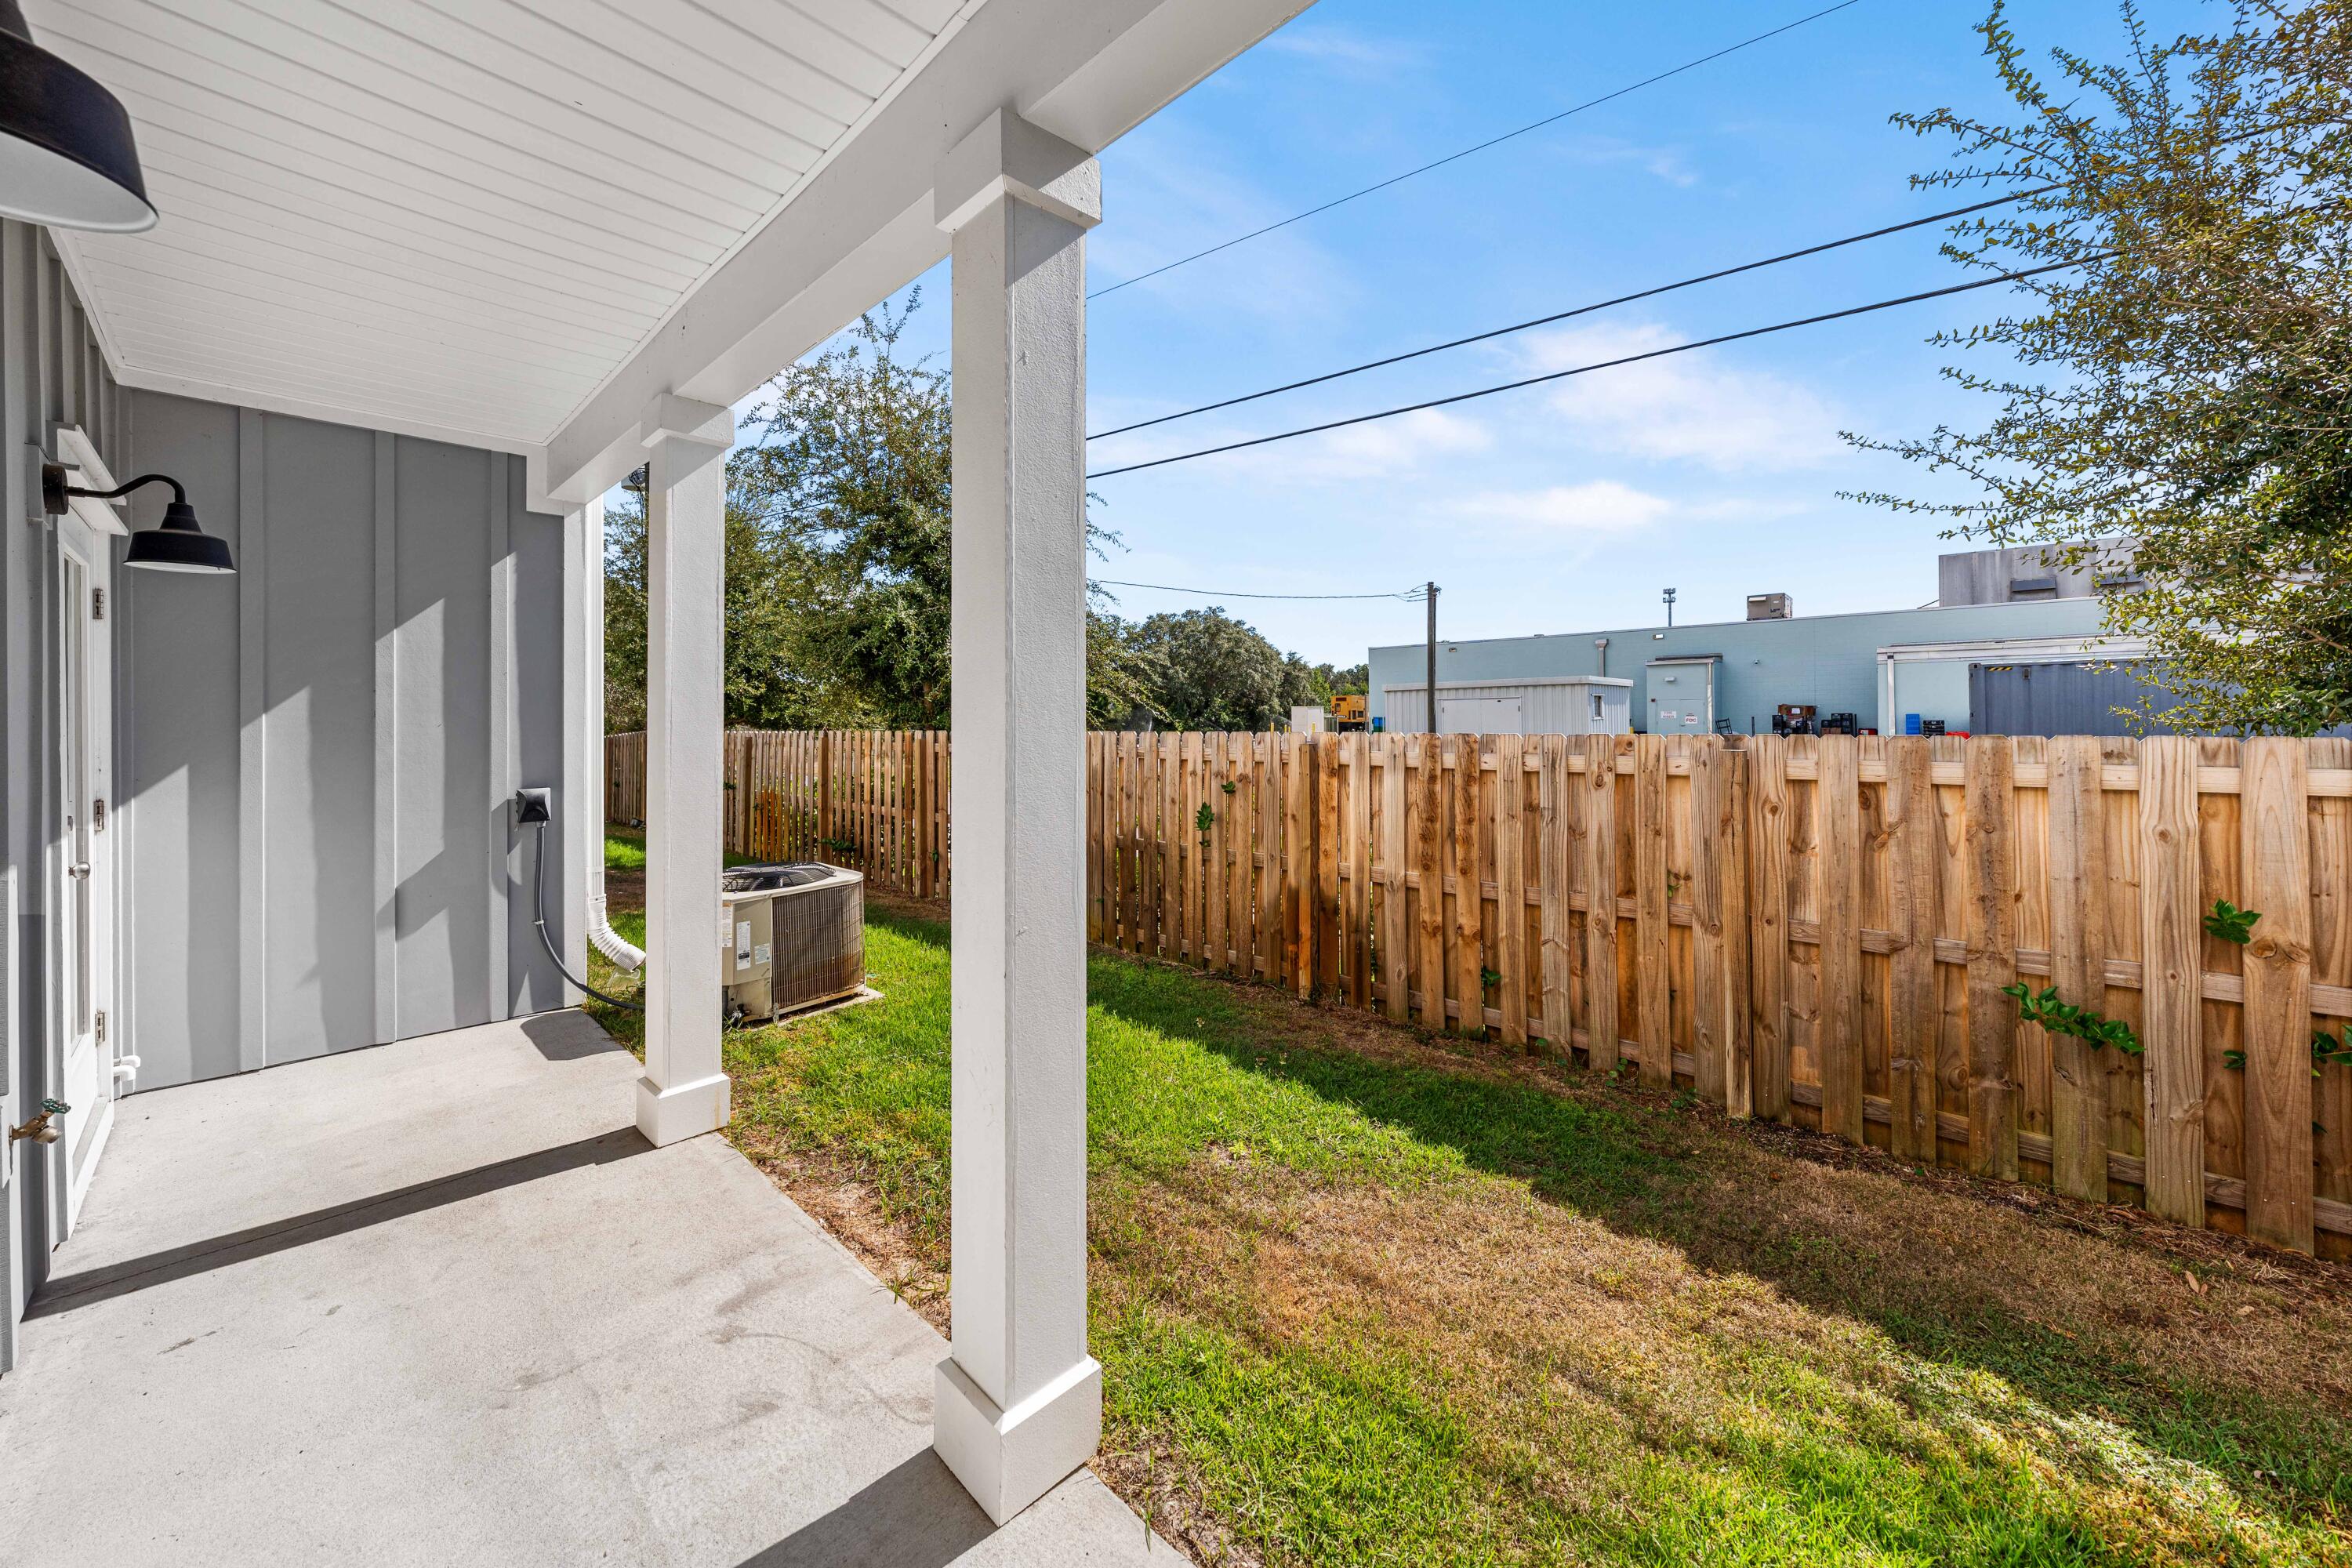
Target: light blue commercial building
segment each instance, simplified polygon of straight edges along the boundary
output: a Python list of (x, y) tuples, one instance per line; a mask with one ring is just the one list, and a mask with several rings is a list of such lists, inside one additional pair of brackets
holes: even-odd
[[(1556, 729), (1550, 687), (1598, 678), (1632, 682), (1620, 721), (1612, 701), (1612, 726), (1649, 732), (1769, 732), (1777, 709), (1809, 705), (1817, 718), (1851, 713), (1859, 728), (1895, 734), (1939, 721), (1950, 732), (1997, 729), (2011, 733), (2119, 731), (2110, 708), (2131, 696), (2130, 663), (2144, 652), (2138, 644), (2103, 637), (2099, 589), (2122, 585), (2116, 580), (2048, 571), (2025, 551), (1986, 551), (1944, 557), (1942, 603), (1924, 607), (1815, 616), (1790, 616), (1784, 595), (1756, 595), (1749, 620), (1493, 638), (1443, 637), (1436, 647), (1440, 729), (1491, 729), (1524, 707), (1528, 731)], [(1383, 728), (1416, 731), (1426, 725), (1424, 644), (1370, 648), (1370, 713)]]

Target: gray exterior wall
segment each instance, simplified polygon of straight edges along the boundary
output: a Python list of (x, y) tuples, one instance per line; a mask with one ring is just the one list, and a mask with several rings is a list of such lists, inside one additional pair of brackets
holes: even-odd
[[(1878, 722), (1877, 650), (1885, 647), (2009, 637), (2092, 637), (2100, 627), (2098, 601), (2080, 598), (1662, 627), (1652, 626), (1498, 639), (1440, 641), (1438, 683), (1601, 674), (1633, 679), (1631, 711), (1636, 729), (1647, 723), (1649, 660), (1670, 657), (1722, 655), (1716, 700), (1717, 715), (1737, 731), (1769, 730), (1771, 712), (1780, 703), (1812, 703), (1823, 713), (1852, 710), (1864, 726)], [(1370, 714), (1385, 718), (1382, 691), (1387, 685), (1419, 685), (1423, 679), (1424, 645), (1415, 644), (1370, 648)], [(1595, 638), (1609, 638), (1604, 670)]]
[[(1582, 677), (1450, 685), (1439, 682), (1440, 718), (1444, 718), (1446, 703), (1457, 699), (1519, 699), (1522, 733), (1575, 735), (1591, 733), (1622, 733), (1629, 728), (1628, 687), (1615, 682), (1598, 682)], [(1421, 732), (1426, 729), (1427, 705), (1422, 679), (1390, 686), (1382, 694), (1386, 727), (1403, 732)], [(1595, 694), (1601, 699), (1601, 716), (1596, 721), (1591, 707)]]
[[(527, 510), (520, 458), (149, 392), (133, 395), (141, 466), (181, 477), (208, 527), (230, 540), (240, 571), (232, 580), (133, 573), (122, 594), (121, 810), (127, 839), (124, 1019), (144, 1090), (567, 1005), (568, 998), (531, 926), (530, 847), (512, 827), (508, 800), (521, 784), (563, 784), (563, 518)], [(548, 833), (548, 853), (566, 857), (564, 812)], [(142, 527), (160, 518), (161, 500), (142, 499), (134, 517)], [(576, 923), (576, 910), (556, 909), (559, 931)]]
[[(110, 468), (124, 472), (130, 461), (131, 398), (112, 381), (62, 266), (40, 229), (0, 221), (0, 415), (7, 447), (0, 469), (5, 515), (0, 515), (0, 1113), (12, 1125), (29, 1117), (59, 1077), (59, 1002), (49, 981), (58, 937), (52, 920), (60, 835), (57, 720), (59, 555), (57, 531), (43, 520), (29, 449), (55, 454), (53, 426), (80, 426)], [(47, 1223), (61, 1228), (68, 1144), (44, 1147), (26, 1141), (0, 1153), (0, 1372), (14, 1364), (21, 1305), (46, 1271)], [(110, 563), (95, 563), (102, 583)]]
[(2071, 568), (2061, 563), (2044, 545), (2026, 545), (1945, 553), (1938, 557), (1938, 605), (1947, 607), (2005, 603), (2025, 598), (2080, 598), (2099, 593), (2103, 579), (2115, 579), (2129, 573), (2132, 545), (2130, 540), (2118, 540), (2103, 547), (2099, 553)]

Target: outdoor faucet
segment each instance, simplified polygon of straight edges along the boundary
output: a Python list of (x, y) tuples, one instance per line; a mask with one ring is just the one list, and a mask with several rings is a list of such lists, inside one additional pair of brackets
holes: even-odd
[(69, 1105), (53, 1099), (44, 1099), (39, 1113), (20, 1125), (9, 1130), (8, 1138), (10, 1143), (21, 1139), (30, 1138), (42, 1144), (54, 1144), (59, 1141), (61, 1130), (53, 1124), (53, 1118), (66, 1114), (72, 1109)]

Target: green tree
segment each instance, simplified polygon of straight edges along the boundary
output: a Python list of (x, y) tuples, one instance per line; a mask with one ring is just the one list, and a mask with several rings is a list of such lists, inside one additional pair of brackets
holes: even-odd
[(2108, 558), (2118, 539), (2142, 587), (2105, 599), (2107, 630), (2147, 641), (2146, 717), (2179, 698), (2166, 721), (2180, 728), (2304, 733), (2352, 721), (2352, 313), (2347, 178), (2352, 178), (2352, 0), (2241, 0), (2218, 30), (2158, 43), (2129, 0), (2121, 8), (2130, 48), (2123, 64), (2053, 49), (2050, 77), (2036, 71), (1998, 3), (1979, 30), (2017, 117), (1981, 121), (1946, 110), (1896, 116), (1896, 123), (1953, 143), (1951, 164), (1914, 183), (2034, 193), (1958, 226), (1945, 251), (1965, 267), (2007, 272), (2063, 261), (2075, 266), (2019, 285), (2032, 306), (1934, 341), (1956, 351), (1992, 351), (2000, 368), (1945, 373), (1999, 408), (1980, 428), (1864, 445), (1962, 479), (1974, 495), (1957, 502), (1879, 494), (1862, 499), (1949, 520), (1953, 533), (2041, 545), (2069, 566)]
[[(944, 727), (949, 721), (951, 563), (951, 382), (947, 373), (902, 354), (898, 342), (921, 298), (918, 289), (903, 310), (870, 312), (835, 346), (779, 374), (751, 417), (757, 432), (729, 458), (726, 626), (729, 723), (764, 728), (840, 726)], [(619, 729), (643, 725), (645, 665), (643, 474), (608, 514), (607, 722)], [(1121, 622), (1089, 609), (1088, 707), (1091, 722), (1118, 722), (1149, 695), (1146, 657), (1129, 645)], [(1088, 522), (1088, 548), (1099, 556), (1117, 538)]]
[(1343, 668), (1324, 663), (1314, 668), (1330, 695), (1369, 694), (1369, 665), (1363, 661)]
[[(796, 609), (815, 591), (802, 561), (772, 548), (739, 491), (730, 487), (726, 523), (725, 614), (725, 719), (730, 727), (794, 728), (835, 721), (839, 704), (798, 657)], [(639, 469), (622, 488), (606, 512), (605, 656), (605, 717), (608, 733), (639, 730), (646, 725), (646, 549), (644, 470)]]
[(1213, 608), (1152, 616), (1130, 627), (1127, 639), (1139, 658), (1140, 672), (1149, 683), (1150, 705), (1160, 718), (1178, 728), (1191, 730), (1255, 731), (1269, 728), (1295, 704), (1323, 701), (1327, 696), (1315, 668), (1295, 655), (1286, 655), (1250, 626)]
[(951, 500), (951, 400), (948, 374), (899, 354), (898, 343), (920, 299), (919, 289), (903, 310), (869, 312), (840, 343), (779, 374), (751, 416), (760, 435), (730, 458), (730, 482), (757, 523), (766, 554), (795, 563), (803, 597), (792, 606), (791, 654), (809, 679), (831, 694), (830, 721), (941, 728), (948, 722)]

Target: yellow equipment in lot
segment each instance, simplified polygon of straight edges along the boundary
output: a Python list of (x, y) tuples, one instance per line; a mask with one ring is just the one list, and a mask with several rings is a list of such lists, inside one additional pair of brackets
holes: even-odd
[(1340, 731), (1361, 730), (1367, 727), (1367, 696), (1361, 693), (1336, 694), (1332, 700), (1332, 712), (1335, 728)]

